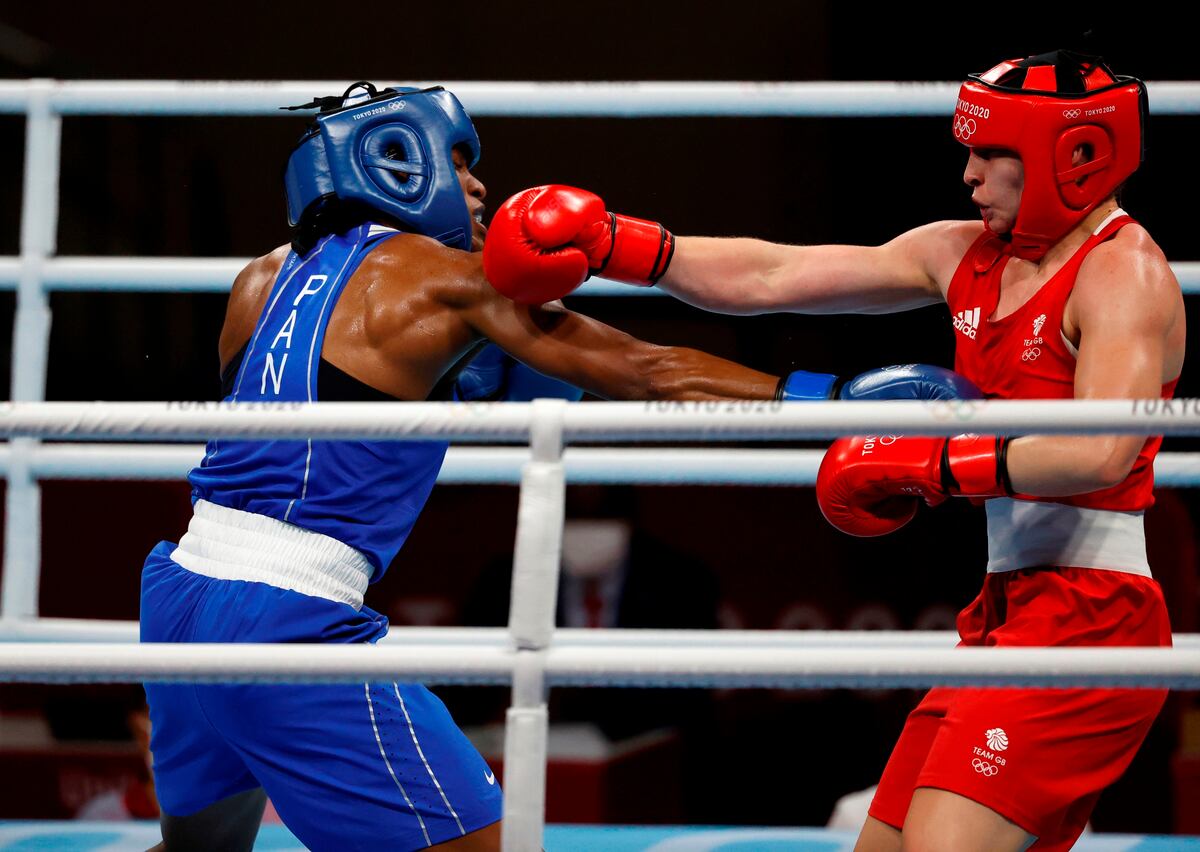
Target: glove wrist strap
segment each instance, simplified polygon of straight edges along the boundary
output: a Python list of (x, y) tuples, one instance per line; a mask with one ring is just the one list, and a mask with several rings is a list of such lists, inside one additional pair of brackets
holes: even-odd
[(675, 241), (674, 235), (658, 223), (616, 214), (610, 214), (611, 241), (608, 253), (599, 267), (592, 269), (592, 274), (600, 275), (624, 283), (642, 286), (653, 286), (665, 273), (673, 256)]
[(843, 382), (840, 377), (832, 374), (816, 373), (804, 371), (795, 371), (781, 378), (776, 388), (775, 399), (785, 401), (806, 401), (834, 399)]
[(941, 465), (943, 486), (949, 494), (958, 496), (979, 497), (1012, 496), (1013, 491), (1007, 468), (1007, 437), (960, 435), (948, 439), (943, 446)]

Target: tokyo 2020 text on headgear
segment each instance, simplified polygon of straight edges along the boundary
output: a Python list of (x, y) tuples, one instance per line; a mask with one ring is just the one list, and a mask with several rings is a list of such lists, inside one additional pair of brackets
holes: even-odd
[[(1005, 61), (983, 74), (973, 74), (961, 85), (954, 117), (953, 133), (960, 142), (974, 148), (996, 148), (1017, 152), (1024, 166), (1024, 189), (1010, 238), (1014, 255), (1035, 261), (1110, 195), (1141, 165), (1144, 149), (1144, 127), (1148, 101), (1144, 83), (1136, 78), (1116, 75), (1099, 58), (1063, 50), (1032, 57)], [(1073, 152), (1082, 145), (1091, 153), (1086, 162), (1072, 164)]]
[(321, 112), (290, 154), (284, 178), (290, 225), (294, 228), (331, 198), (370, 207), (409, 231), (432, 237), (451, 247), (470, 249), (473, 223), (451, 158), (454, 147), (462, 145), (470, 168), (480, 156), (480, 142), (472, 122), (456, 96), (441, 87), (421, 89), (399, 87), (378, 90), (371, 83), (359, 82), (349, 87), (343, 95), (317, 99), (296, 109), (319, 107)]

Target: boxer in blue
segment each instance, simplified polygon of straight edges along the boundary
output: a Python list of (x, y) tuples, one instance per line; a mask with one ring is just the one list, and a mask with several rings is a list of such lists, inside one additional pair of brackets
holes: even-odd
[[(424, 400), (462, 362), (476, 356), (456, 378), (452, 399), (523, 399), (551, 395), (578, 399), (580, 388), (608, 399), (864, 398), (927, 393), (930, 382), (953, 396), (953, 377), (933, 368), (907, 367), (874, 372), (844, 383), (820, 374), (799, 373), (780, 379), (692, 350), (650, 345), (555, 304), (520, 305), (496, 293), (481, 271), (485, 187), (470, 173), (479, 155), (479, 138), (457, 99), (444, 89), (400, 90), (357, 84), (341, 96), (316, 100), (319, 113), (290, 156), (285, 181), (293, 242), (249, 263), (234, 283), (219, 344), (224, 398), (229, 401), (319, 401)], [(267, 795), (300, 841), (313, 850), (442, 848), (456, 850), (498, 849), (502, 794), (490, 769), (430, 691), (417, 684), (367, 683), (360, 685), (146, 685), (152, 720), (152, 754), (166, 850), (251, 849)], [(437, 442), (233, 441), (210, 441), (203, 462), (191, 472), (194, 516), (180, 543), (162, 542), (148, 555), (142, 578), (141, 637), (143, 642), (374, 642), (386, 633), (386, 619), (362, 604), (367, 586), (382, 575), (409, 533), (434, 483), (447, 446)]]

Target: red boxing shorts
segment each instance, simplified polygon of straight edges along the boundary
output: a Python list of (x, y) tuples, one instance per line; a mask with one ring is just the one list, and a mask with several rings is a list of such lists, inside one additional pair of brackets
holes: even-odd
[[(869, 815), (901, 830), (915, 788), (930, 787), (957, 793), (993, 810), (1038, 838), (1032, 850), (1068, 850), (1084, 829), (1099, 793), (1125, 771), (1166, 700), (1166, 689), (1098, 689), (933, 688), (910, 715), (883, 773)], [(1021, 570), (987, 575), (980, 596), (957, 616), (962, 646), (1170, 646), (1170, 626), (1160, 586), (1149, 577), (1113, 571), (1070, 567)]]

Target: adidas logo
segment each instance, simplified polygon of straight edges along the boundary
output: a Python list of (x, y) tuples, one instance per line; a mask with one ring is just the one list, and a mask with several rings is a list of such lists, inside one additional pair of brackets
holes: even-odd
[(978, 307), (960, 312), (954, 316), (953, 321), (954, 328), (962, 333), (971, 339), (975, 339), (977, 335), (979, 325), (981, 308)]

